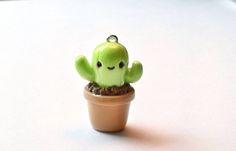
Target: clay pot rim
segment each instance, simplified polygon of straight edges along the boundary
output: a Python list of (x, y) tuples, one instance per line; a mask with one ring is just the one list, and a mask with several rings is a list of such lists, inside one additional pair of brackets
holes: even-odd
[(98, 95), (91, 92), (85, 87), (84, 90), (84, 95), (87, 100), (91, 103), (93, 103), (101, 105), (120, 105), (130, 103), (134, 98), (135, 94), (135, 90), (133, 88), (130, 92), (120, 95), (109, 96), (107, 95)]

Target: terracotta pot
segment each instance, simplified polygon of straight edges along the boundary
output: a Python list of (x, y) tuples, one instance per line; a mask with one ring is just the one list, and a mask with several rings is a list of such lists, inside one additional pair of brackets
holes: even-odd
[(108, 132), (113, 132), (120, 131), (124, 129), (127, 121), (130, 103), (133, 99), (135, 95), (135, 94), (134, 90), (126, 94), (117, 96), (108, 96), (96, 95), (90, 92), (85, 88), (84, 91), (84, 95), (85, 97), (88, 101), (88, 107), (90, 118), (91, 123), (94, 129), (99, 131)]

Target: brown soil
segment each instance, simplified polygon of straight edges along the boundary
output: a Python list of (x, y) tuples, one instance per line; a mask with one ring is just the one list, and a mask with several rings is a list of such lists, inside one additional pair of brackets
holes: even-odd
[(133, 88), (129, 83), (125, 83), (125, 84), (119, 87), (115, 86), (105, 88), (99, 87), (96, 83), (92, 82), (94, 83), (88, 83), (90, 84), (86, 85), (86, 89), (87, 89), (92, 93), (96, 94), (97, 95), (102, 95), (111, 96), (122, 95), (127, 93), (133, 90)]

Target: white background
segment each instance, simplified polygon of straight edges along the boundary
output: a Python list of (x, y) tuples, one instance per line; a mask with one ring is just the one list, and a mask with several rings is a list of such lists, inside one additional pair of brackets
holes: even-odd
[[(122, 1), (116, 0), (84, 1), (72, 0), (38, 1), (29, 0), (25, 1), (0, 1), (0, 151), (80, 151), (89, 150), (136, 151), (140, 150), (167, 151), (233, 151), (236, 147), (236, 4), (233, 0), (162, 0), (138, 1), (132, 0)], [(131, 106), (126, 130), (116, 134), (107, 134), (94, 131), (90, 126), (86, 101), (83, 96), (83, 87), (88, 83), (76, 73), (74, 66), (74, 60), (77, 55), (84, 54), (90, 60), (92, 52), (96, 45), (104, 41), (111, 34), (115, 34), (119, 37), (119, 41), (129, 50), (130, 62), (137, 60), (142, 61), (144, 68), (144, 73), (142, 79), (133, 85), (136, 90), (136, 97)]]

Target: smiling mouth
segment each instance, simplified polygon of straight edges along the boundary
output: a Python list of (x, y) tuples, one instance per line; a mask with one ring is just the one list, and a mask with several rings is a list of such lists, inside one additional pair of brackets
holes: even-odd
[(112, 70), (116, 67), (112, 66), (114, 67), (106, 67), (110, 70)]

